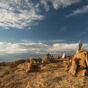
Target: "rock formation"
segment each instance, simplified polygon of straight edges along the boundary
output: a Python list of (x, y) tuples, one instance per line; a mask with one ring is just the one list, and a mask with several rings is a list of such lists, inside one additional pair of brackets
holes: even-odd
[(35, 72), (40, 70), (40, 65), (38, 64), (28, 63), (28, 68), (26, 70), (27, 74), (29, 72)]
[(86, 50), (81, 49), (82, 47), (82, 43), (79, 43), (79, 47), (78, 51), (73, 57), (70, 63), (67, 65), (65, 70), (69, 72), (74, 76), (85, 76), (87, 74), (88, 60), (87, 55), (88, 57), (88, 51)]
[(34, 59), (30, 58), (30, 63), (27, 63), (28, 67), (26, 70), (27, 74), (29, 72), (35, 72), (40, 70), (40, 65), (37, 63), (36, 62)]
[(79, 47), (78, 50), (81, 50), (82, 49), (82, 45), (81, 41), (77, 42), (79, 43)]
[(50, 54), (46, 54), (42, 60), (42, 63), (45, 64), (52, 62), (53, 62), (53, 56)]

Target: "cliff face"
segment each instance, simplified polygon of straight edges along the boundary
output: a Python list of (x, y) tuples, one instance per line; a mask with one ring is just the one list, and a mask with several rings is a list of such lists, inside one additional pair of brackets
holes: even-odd
[[(66, 72), (65, 71), (65, 67), (67, 63), (68, 61), (69, 63), (69, 59), (67, 58), (65, 59), (60, 59), (56, 62), (47, 64), (40, 64), (40, 69), (41, 67), (40, 71), (36, 72), (32, 72), (26, 73), (25, 69), (27, 68), (27, 64), (28, 62), (23, 61), (19, 61), (8, 63), (3, 63), (0, 67), (0, 88), (88, 88), (88, 78), (87, 76), (83, 77), (74, 77), (68, 73)], [(13, 63), (15, 64), (10, 64)], [(19, 64), (16, 64), (17, 63)]]

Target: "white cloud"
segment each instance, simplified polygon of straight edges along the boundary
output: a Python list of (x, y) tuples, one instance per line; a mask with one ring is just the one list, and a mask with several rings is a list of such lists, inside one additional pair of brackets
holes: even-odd
[(42, 51), (40, 52), (45, 51), (50, 47), (46, 44), (40, 43), (12, 43), (4, 42), (0, 42), (0, 55), (11, 54), (15, 54), (20, 53), (18, 54), (27, 53), (32, 54), (36, 54), (36, 52), (39, 52)]
[(54, 8), (57, 9), (61, 7), (63, 7), (63, 8), (71, 5), (75, 3), (77, 3), (83, 0), (50, 0), (52, 3)]
[[(66, 42), (66, 40), (40, 40), (36, 42), (47, 43), (45, 42), (49, 43), (48, 42), (52, 43), (59, 42)], [(21, 40), (22, 42), (29, 43), (33, 43), (33, 41), (27, 40)]]
[[(51, 47), (51, 49), (50, 47), (48, 51), (52, 53), (56, 54), (60, 53), (64, 51), (66, 52), (70, 52), (71, 53), (69, 54), (73, 54), (71, 52), (73, 51), (75, 51), (76, 52), (78, 48), (78, 43), (55, 43), (57, 44), (53, 44)], [(83, 45), (83, 49), (88, 49), (88, 43), (84, 43)]]
[[(78, 48), (78, 44), (76, 43), (55, 43), (51, 45), (48, 45), (44, 43), (35, 43), (31, 42), (33, 43), (29, 42), (25, 42), (17, 43), (4, 42), (0, 42), (0, 55), (5, 55), (12, 54), (16, 55), (14, 54), (20, 54), (20, 55), (24, 53), (35, 54), (40, 54), (53, 53), (57, 54), (57, 52), (68, 51), (76, 51)], [(83, 47), (84, 49), (88, 49), (87, 46), (88, 48), (88, 43), (83, 44), (84, 46)]]
[(25, 27), (30, 26), (31, 26), (33, 22), (34, 25), (34, 22), (38, 20), (42, 20), (43, 18), (43, 16), (39, 14), (40, 11), (38, 6), (40, 6), (38, 4), (34, 5), (30, 0), (0, 0), (0, 26), (3, 27), (7, 28), (8, 30), (9, 27), (21, 29)]
[(49, 3), (45, 0), (40, 0), (40, 2), (44, 7), (46, 11), (49, 11), (50, 7), (48, 4)]
[(77, 50), (78, 44), (76, 43), (68, 44), (70, 43), (61, 43), (59, 44), (58, 42), (57, 44), (53, 44), (53, 47), (49, 50), (54, 51), (72, 51)]
[(74, 11), (65, 17), (68, 17), (66, 18), (76, 15), (86, 13), (88, 13), (88, 5), (87, 5), (83, 7)]
[(66, 8), (64, 7), (71, 6), (73, 4), (83, 1), (81, 0), (40, 0), (40, 1), (44, 6), (44, 8), (48, 11), (50, 9), (50, 5), (49, 7), (48, 2), (52, 4), (55, 9), (59, 9), (61, 7)]
[(83, 0), (39, 0), (35, 3), (32, 2), (32, 0), (0, 0), (0, 27), (3, 27), (7, 29), (10, 28), (11, 28), (25, 29), (25, 27), (30, 30), (31, 30), (31, 26), (35, 25), (39, 20), (43, 20), (44, 18), (43, 14), (42, 16), (41, 14), (41, 10), (40, 6), (44, 6), (45, 10), (48, 11), (49, 11), (50, 7), (49, 3), (52, 3), (50, 4), (54, 7), (52, 8), (59, 9), (61, 7), (63, 8), (71, 5), (75, 3), (77, 3)]
[(48, 42), (54, 42), (52, 43), (57, 42), (65, 42), (67, 40), (48, 40)]

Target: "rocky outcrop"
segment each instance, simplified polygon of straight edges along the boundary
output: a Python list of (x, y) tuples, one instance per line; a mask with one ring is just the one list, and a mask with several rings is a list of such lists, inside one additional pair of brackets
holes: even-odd
[(88, 64), (88, 60), (87, 55), (88, 57), (88, 51), (82, 49), (78, 51), (73, 57), (71, 61), (66, 67), (66, 71), (70, 72), (73, 76), (85, 76), (87, 73)]
[(35, 72), (40, 70), (40, 65), (38, 64), (28, 63), (28, 68), (26, 70), (27, 74), (29, 72)]
[[(26, 70), (27, 74), (29, 72), (35, 72), (40, 70), (40, 60), (42, 59), (38, 58), (40, 59), (34, 59), (30, 58), (30, 63), (27, 63), (28, 67)], [(38, 62), (38, 63), (37, 64), (37, 62)]]
[(79, 42), (78, 49), (76, 53), (72, 58), (72, 59), (67, 65), (65, 69), (67, 71), (73, 75), (74, 76), (84, 76), (88, 74), (88, 51), (83, 49), (82, 48), (82, 44), (80, 40)]

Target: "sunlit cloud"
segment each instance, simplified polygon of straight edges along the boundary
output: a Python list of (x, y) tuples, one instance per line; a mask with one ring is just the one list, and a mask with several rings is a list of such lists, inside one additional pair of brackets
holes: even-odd
[(41, 15), (42, 8), (41, 10), (40, 6), (44, 7), (46, 11), (49, 11), (51, 7), (49, 4), (50, 2), (51, 4), (53, 7), (53, 8), (57, 10), (57, 9), (62, 8), (66, 8), (68, 6), (72, 6), (70, 5), (83, 1), (81, 0), (39, 0), (35, 3), (31, 1), (33, 0), (0, 0), (0, 27), (2, 27), (6, 29), (12, 28), (23, 29), (28, 28), (26, 29), (31, 30), (31, 27), (35, 25), (37, 23), (45, 18), (45, 17), (42, 13)]
[[(5, 55), (12, 54), (16, 55), (14, 54), (20, 54), (20, 55), (24, 53), (35, 54), (43, 54), (52, 53), (57, 54), (57, 52), (66, 51), (75, 51), (75, 53), (78, 48), (78, 44), (76, 43), (54, 43), (51, 45), (43, 43), (39, 42), (41, 43), (37, 43), (33, 42), (35, 43), (31, 42), (33, 43), (29, 42), (24, 42), (18, 43), (4, 42), (0, 42), (0, 55)], [(88, 48), (88, 43), (84, 43), (83, 45), (85, 45), (83, 47), (84, 49), (88, 49), (87, 46)]]
[(30, 0), (0, 0), (0, 25), (1, 27), (5, 27), (6, 29), (11, 28), (16, 28), (21, 29), (26, 27), (29, 26), (30, 27), (33, 23), (34, 25), (37, 20), (41, 20), (45, 17), (41, 15), (40, 16), (40, 12), (38, 2), (35, 6)]

